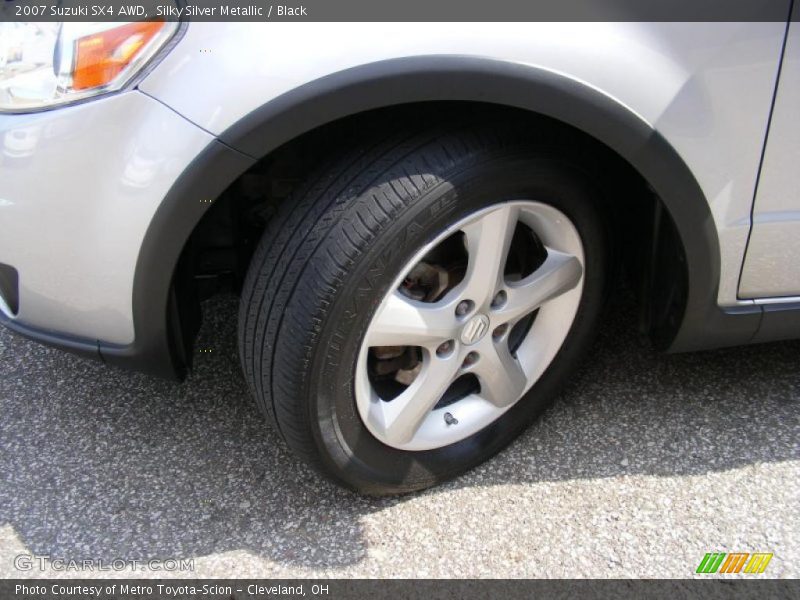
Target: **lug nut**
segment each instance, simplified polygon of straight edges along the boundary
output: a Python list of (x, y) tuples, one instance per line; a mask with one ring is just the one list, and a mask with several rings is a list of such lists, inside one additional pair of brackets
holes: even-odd
[(462, 368), (466, 368), (474, 364), (478, 361), (479, 357), (478, 353), (474, 351), (468, 353), (463, 362)]
[(493, 340), (497, 341), (504, 336), (508, 328), (508, 324), (502, 324), (495, 329), (493, 333)]
[(454, 340), (449, 340), (440, 344), (436, 351), (437, 356), (441, 358), (445, 357), (451, 353), (454, 347)]
[(470, 312), (474, 308), (474, 303), (470, 300), (462, 300), (457, 306), (455, 312), (458, 317), (464, 316)]
[(493, 308), (497, 308), (501, 307), (505, 303), (507, 299), (507, 295), (505, 291), (501, 290), (502, 291), (498, 292), (492, 301), (491, 306)]

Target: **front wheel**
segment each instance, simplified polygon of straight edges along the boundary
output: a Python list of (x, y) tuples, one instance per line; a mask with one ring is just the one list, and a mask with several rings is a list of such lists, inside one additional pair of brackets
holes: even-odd
[(328, 476), (356, 490), (378, 495), (419, 490), (451, 477), (487, 459), (515, 438), (549, 403), (589, 342), (603, 296), (606, 248), (595, 193), (578, 166), (535, 147), (487, 132), (443, 131), (396, 137), (359, 148), (322, 172), (286, 205), (264, 234), (252, 262), (242, 296), (240, 312), (240, 352), (247, 379), (258, 402), (291, 448)]

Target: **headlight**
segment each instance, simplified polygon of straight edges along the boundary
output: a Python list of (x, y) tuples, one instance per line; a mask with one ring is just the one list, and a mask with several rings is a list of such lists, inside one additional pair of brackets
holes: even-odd
[(158, 21), (142, 21), (121, 23), (0, 23), (0, 112), (22, 112), (49, 107), (120, 89), (134, 77), (177, 31), (178, 23)]

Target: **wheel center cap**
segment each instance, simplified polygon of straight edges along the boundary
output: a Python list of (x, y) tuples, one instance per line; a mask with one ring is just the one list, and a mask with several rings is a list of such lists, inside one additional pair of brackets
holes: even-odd
[(460, 337), (462, 343), (469, 345), (476, 343), (482, 339), (489, 329), (489, 319), (486, 315), (478, 314), (469, 319), (462, 329)]

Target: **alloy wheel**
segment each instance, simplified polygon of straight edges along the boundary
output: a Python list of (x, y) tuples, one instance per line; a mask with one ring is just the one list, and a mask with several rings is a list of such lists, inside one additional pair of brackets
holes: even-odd
[(467, 216), (436, 237), (409, 261), (376, 310), (365, 333), (356, 367), (355, 393), (358, 412), (369, 432), (384, 444), (401, 450), (430, 450), (459, 442), (492, 423), (523, 397), (550, 364), (570, 330), (579, 305), (584, 277), (584, 248), (576, 227), (565, 214), (550, 205), (526, 200), (499, 203)]

